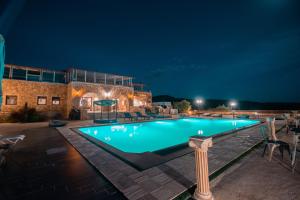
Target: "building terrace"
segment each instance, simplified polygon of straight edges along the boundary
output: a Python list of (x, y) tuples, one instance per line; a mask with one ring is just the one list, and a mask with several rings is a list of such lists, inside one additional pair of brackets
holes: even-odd
[(4, 72), (4, 78), (10, 79), (45, 82), (62, 83), (68, 83), (74, 81), (92, 83), (96, 83), (108, 85), (119, 85), (131, 87), (133, 86), (132, 79), (133, 81), (133, 77), (117, 75), (105, 73), (95, 72), (73, 68), (72, 67), (65, 70), (52, 70), (41, 68), (32, 67), (26, 66), (21, 66), (6, 64)]
[(117, 75), (105, 73), (94, 72), (72, 68), (65, 70), (51, 70), (40, 68), (12, 65), (5, 65), (3, 80), (3, 98), (4, 102), (2, 105), (1, 116), (7, 116), (11, 113), (20, 109), (27, 103), (28, 106), (52, 116), (59, 113), (66, 119), (70, 111), (74, 107), (85, 112), (94, 110), (93, 105), (93, 101), (101, 99), (114, 99), (118, 100), (118, 110), (122, 112), (139, 108), (143, 108), (151, 105), (152, 96), (151, 92), (143, 90), (143, 84), (134, 85), (133, 81), (133, 77)]

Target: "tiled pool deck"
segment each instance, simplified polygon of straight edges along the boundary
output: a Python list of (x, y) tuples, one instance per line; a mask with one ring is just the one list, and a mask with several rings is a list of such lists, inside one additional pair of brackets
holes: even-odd
[[(111, 154), (95, 145), (71, 130), (73, 128), (80, 126), (87, 126), (93, 124), (89, 121), (86, 122), (72, 123), (65, 127), (57, 128), (60, 133), (103, 175), (121, 192), (129, 199), (171, 199), (175, 198), (179, 195), (195, 185), (194, 153), (190, 153), (159, 165), (143, 171), (139, 171)], [(262, 141), (259, 132), (259, 125), (251, 128), (245, 129), (229, 135), (214, 140), (213, 147), (209, 149), (209, 173), (211, 175)]]
[(13, 136), (19, 134), (25, 134), (26, 138), (13, 147), (12, 151), (5, 153), (7, 161), (7, 165), (0, 169), (0, 200), (27, 200), (38, 199), (46, 200), (61, 199), (84, 200), (99, 199), (104, 200), (127, 199), (91, 165), (79, 154), (73, 146), (68, 143), (65, 139), (56, 129), (48, 127), (48, 123), (39, 123), (21, 124), (17, 123), (15, 124), (0, 124), (0, 133), (7, 136)]

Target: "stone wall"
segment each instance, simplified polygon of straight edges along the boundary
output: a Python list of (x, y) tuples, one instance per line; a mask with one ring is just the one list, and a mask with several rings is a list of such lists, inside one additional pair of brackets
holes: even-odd
[(145, 107), (151, 107), (152, 103), (152, 94), (151, 92), (135, 91), (134, 94), (134, 99), (139, 101), (142, 102), (144, 108)]
[(84, 109), (86, 108), (84, 106), (80, 104), (81, 99), (84, 97), (88, 98), (92, 98), (92, 101), (103, 99), (117, 99), (119, 100), (118, 107), (118, 111), (129, 111), (129, 106), (133, 103), (130, 97), (134, 94), (133, 88), (129, 87), (110, 85), (98, 84), (79, 82), (72, 82), (68, 84), (68, 106), (67, 110), (70, 111), (73, 106), (77, 108)]
[[(7, 79), (3, 79), (2, 81), (3, 101), (1, 111), (1, 115), (7, 115), (12, 112), (16, 111), (20, 109), (27, 103), (30, 108), (36, 108), (36, 110), (40, 112), (44, 112), (50, 115), (59, 112), (65, 117), (67, 116), (67, 105), (66, 107), (67, 99), (67, 85), (58, 83), (53, 83), (39, 82), (20, 80)], [(6, 105), (6, 96), (17, 96), (17, 105)], [(46, 105), (37, 105), (37, 96), (43, 96), (47, 97)], [(60, 97), (60, 105), (52, 105), (52, 97)]]
[[(27, 103), (29, 107), (36, 108), (37, 111), (46, 113), (50, 116), (57, 112), (61, 113), (66, 119), (72, 107), (75, 107), (84, 110), (90, 109), (81, 104), (82, 98), (90, 99), (93, 101), (103, 99), (118, 99), (118, 111), (121, 112), (130, 111), (133, 104), (134, 99), (137, 99), (147, 106), (151, 106), (152, 96), (150, 92), (134, 92), (132, 87), (99, 84), (79, 82), (71, 82), (68, 84), (42, 82), (8, 79), (3, 79), (2, 83), (3, 85), (3, 103), (0, 115), (5, 116), (9, 115), (9, 113), (19, 110)], [(17, 105), (6, 105), (6, 96), (17, 96)], [(38, 96), (43, 96), (47, 97), (46, 105), (38, 105), (37, 100)], [(60, 105), (53, 105), (52, 101), (52, 97), (60, 97)]]

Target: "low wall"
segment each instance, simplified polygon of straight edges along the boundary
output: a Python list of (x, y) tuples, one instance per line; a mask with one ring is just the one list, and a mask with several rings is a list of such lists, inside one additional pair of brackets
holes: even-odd
[(231, 115), (234, 111), (235, 115), (241, 115), (243, 114), (250, 115), (267, 116), (278, 115), (286, 113), (291, 113), (295, 111), (299, 113), (300, 111), (300, 110), (241, 110), (225, 111), (207, 110), (194, 110), (193, 113), (194, 114), (209, 113), (214, 114)]
[[(2, 81), (3, 100), (1, 108), (1, 115), (4, 116), (8, 115), (12, 112), (17, 111), (24, 107), (26, 102), (29, 108), (35, 108), (38, 112), (42, 112), (48, 115), (51, 115), (51, 113), (61, 113), (65, 118), (67, 115), (66, 111), (67, 95), (67, 87), (65, 84), (40, 82), (22, 80), (4, 79)], [(6, 96), (16, 96), (17, 100), (15, 105), (8, 105), (6, 101)], [(37, 100), (38, 96), (43, 96), (47, 98), (45, 105), (38, 105)], [(60, 101), (58, 105), (54, 105), (52, 101), (52, 97), (59, 97)]]

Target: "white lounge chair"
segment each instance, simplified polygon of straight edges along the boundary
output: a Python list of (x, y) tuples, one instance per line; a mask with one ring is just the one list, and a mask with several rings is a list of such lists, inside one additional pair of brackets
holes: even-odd
[(6, 157), (4, 155), (5, 152), (12, 150), (12, 147), (15, 145), (20, 141), (25, 140), (23, 139), (27, 136), (23, 135), (19, 135), (11, 137), (7, 136), (0, 135), (0, 168), (6, 164)]
[(0, 145), (5, 145), (9, 144), (14, 145), (18, 142), (23, 140), (26, 136), (24, 135), (19, 135), (11, 137), (7, 136), (4, 136), (0, 135)]

